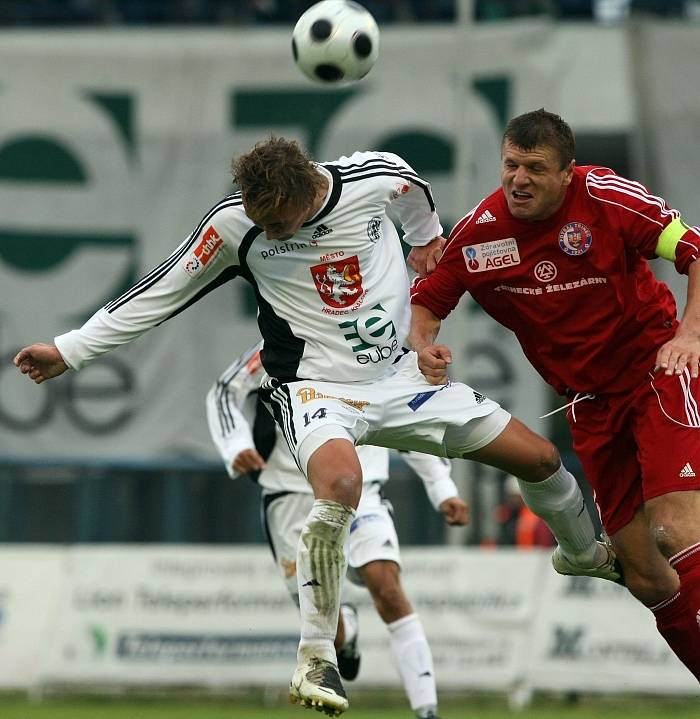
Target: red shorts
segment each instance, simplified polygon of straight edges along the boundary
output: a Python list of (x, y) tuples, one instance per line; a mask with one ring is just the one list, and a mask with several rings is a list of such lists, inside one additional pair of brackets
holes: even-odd
[(639, 508), (645, 501), (670, 492), (700, 489), (700, 379), (692, 380), (687, 369), (681, 376), (651, 375), (631, 393), (602, 395), (578, 403), (567, 414), (573, 437), (573, 447), (581, 462), (586, 478), (593, 489), (604, 527), (609, 534), (614, 534), (631, 521)]

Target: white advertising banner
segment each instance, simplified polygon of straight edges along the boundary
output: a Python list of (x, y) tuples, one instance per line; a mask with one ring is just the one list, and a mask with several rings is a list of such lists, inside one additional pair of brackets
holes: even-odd
[[(114, 545), (89, 547), (0, 549), (0, 687), (22, 687), (39, 685), (198, 686), (222, 689), (251, 686), (286, 686), (295, 667), (299, 615), (265, 546)], [(488, 550), (437, 547), (404, 549), (402, 583), (423, 624), (433, 654), (438, 687), (459, 689), (636, 692), (700, 695), (696, 681), (675, 658), (655, 630), (653, 617), (621, 587), (595, 579), (558, 577), (551, 568), (548, 551)], [(365, 590), (348, 584), (344, 598), (357, 604), (360, 616), (361, 672), (353, 687), (402, 686), (390, 655), (388, 633)]]
[[(500, 137), (506, 116), (544, 105), (570, 117), (582, 131), (626, 131), (634, 118), (624, 34), (615, 29), (601, 34), (591, 27), (555, 28), (549, 23), (522, 23), (471, 30), (441, 26), (385, 30), (378, 64), (363, 82), (340, 88), (318, 86), (305, 79), (291, 61), (288, 31), (87, 32), (54, 34), (14, 31), (0, 33), (0, 341), (0, 453), (18, 457), (153, 458), (191, 456), (214, 457), (204, 416), (204, 395), (223, 367), (258, 338), (253, 308), (246, 309), (243, 279), (223, 287), (127, 348), (121, 348), (85, 369), (37, 387), (14, 371), (9, 359), (27, 342), (47, 341), (79, 324), (109, 299), (120, 294), (171, 253), (219, 198), (230, 191), (229, 160), (272, 132), (299, 139), (320, 160), (372, 148), (400, 152), (432, 183), (446, 230), (498, 183)], [(460, 310), (445, 326), (445, 337), (454, 346), (456, 379), (485, 379), (519, 417), (533, 425), (542, 412), (545, 394), (509, 333), (488, 328)], [(590, 103), (587, 88), (605, 89), (605, 97)], [(511, 53), (492, 52), (503, 45), (514, 48)], [(586, 53), (570, 51), (585, 45)]]
[(530, 680), (534, 688), (565, 691), (570, 690), (605, 692), (644, 692), (676, 694), (700, 694), (697, 681), (675, 656), (656, 630), (653, 615), (623, 588), (610, 582), (578, 577), (563, 577), (548, 571), (541, 589), (541, 605), (533, 632), (533, 641), (530, 651)]
[[(524, 662), (537, 606), (535, 600), (543, 571), (547, 571), (547, 558), (539, 552), (520, 552), (516, 550), (488, 551), (469, 551), (459, 548), (430, 547), (402, 549), (402, 581), (412, 605), (420, 617), (431, 647), (438, 687), (503, 689), (521, 680), (525, 667)], [(361, 612), (362, 673), (354, 685), (395, 685), (398, 680), (388, 648), (388, 632), (374, 609), (368, 594), (359, 597), (356, 590), (352, 595)]]
[(17, 688), (29, 686), (37, 682), (43, 662), (47, 655), (49, 640), (60, 621), (57, 611), (57, 598), (63, 590), (63, 583), (67, 578), (65, 570), (66, 550), (60, 547), (41, 546), (21, 547), (3, 547), (0, 551), (0, 688)]
[[(47, 683), (199, 684), (208, 686), (285, 684), (294, 670), (298, 637), (298, 615), (266, 547), (206, 548), (184, 547), (115, 547), (73, 548), (67, 564), (68, 578), (58, 602), (59, 621), (48, 647), (40, 680)], [(533, 597), (544, 566), (541, 554), (509, 552), (487, 553), (438, 548), (404, 551), (404, 585), (431, 641), (437, 675), (442, 686), (499, 688), (511, 684), (522, 675), (522, 661), (536, 609)], [(389, 638), (366, 590), (349, 586), (345, 596), (359, 607), (362, 643), (362, 673), (356, 685), (395, 685), (399, 681), (389, 653)]]
[(298, 638), (298, 615), (281, 582), (268, 550), (263, 547), (242, 548), (162, 546), (74, 548), (68, 564), (69, 580), (59, 600), (60, 625), (52, 637), (41, 677), (42, 682), (204, 685), (253, 685), (289, 679), (294, 668)]

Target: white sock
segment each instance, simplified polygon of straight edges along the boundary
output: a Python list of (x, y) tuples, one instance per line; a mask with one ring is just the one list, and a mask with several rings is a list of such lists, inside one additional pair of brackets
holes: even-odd
[(359, 629), (357, 615), (343, 604), (340, 604), (340, 615), (342, 619), (344, 627), (344, 634), (343, 647), (348, 646), (357, 637)]
[(393, 660), (402, 680), (411, 708), (415, 711), (420, 708), (432, 708), (437, 709), (437, 697), (432, 655), (421, 623), (417, 614), (413, 613), (387, 625), (390, 636), (390, 648)]
[(301, 622), (301, 636), (297, 655), (299, 664), (314, 656), (336, 663), (334, 640), (337, 628), (341, 583), (346, 572), (347, 564), (343, 549), (351, 521), (355, 513), (351, 507), (327, 500), (315, 500), (302, 531), (297, 552), (297, 577)]
[(562, 464), (556, 472), (544, 481), (535, 483), (518, 480), (523, 499), (528, 507), (546, 522), (556, 539), (563, 553), (573, 561), (580, 564), (591, 564), (598, 554), (598, 546), (595, 539), (595, 530), (580, 489), (575, 479)]

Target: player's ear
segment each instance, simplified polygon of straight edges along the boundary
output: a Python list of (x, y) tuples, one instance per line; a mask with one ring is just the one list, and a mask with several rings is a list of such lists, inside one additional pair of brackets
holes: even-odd
[(575, 159), (572, 159), (569, 163), (564, 170), (564, 179), (563, 184), (568, 185), (570, 184), (573, 176), (573, 172), (576, 165)]

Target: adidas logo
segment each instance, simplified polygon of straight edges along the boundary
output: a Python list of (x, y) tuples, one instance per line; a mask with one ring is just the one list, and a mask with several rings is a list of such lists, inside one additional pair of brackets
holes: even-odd
[(323, 224), (319, 224), (314, 231), (312, 235), (312, 239), (317, 239), (321, 237), (329, 234), (334, 231)]
[(680, 472), (678, 476), (682, 478), (687, 477), (695, 477), (696, 475), (690, 464), (691, 463), (686, 463), (682, 470)]
[(322, 585), (314, 578), (307, 582), (302, 585), (302, 587), (319, 587)]
[(476, 224), (480, 224), (497, 221), (497, 219), (489, 210), (485, 210), (479, 217), (476, 222)]

